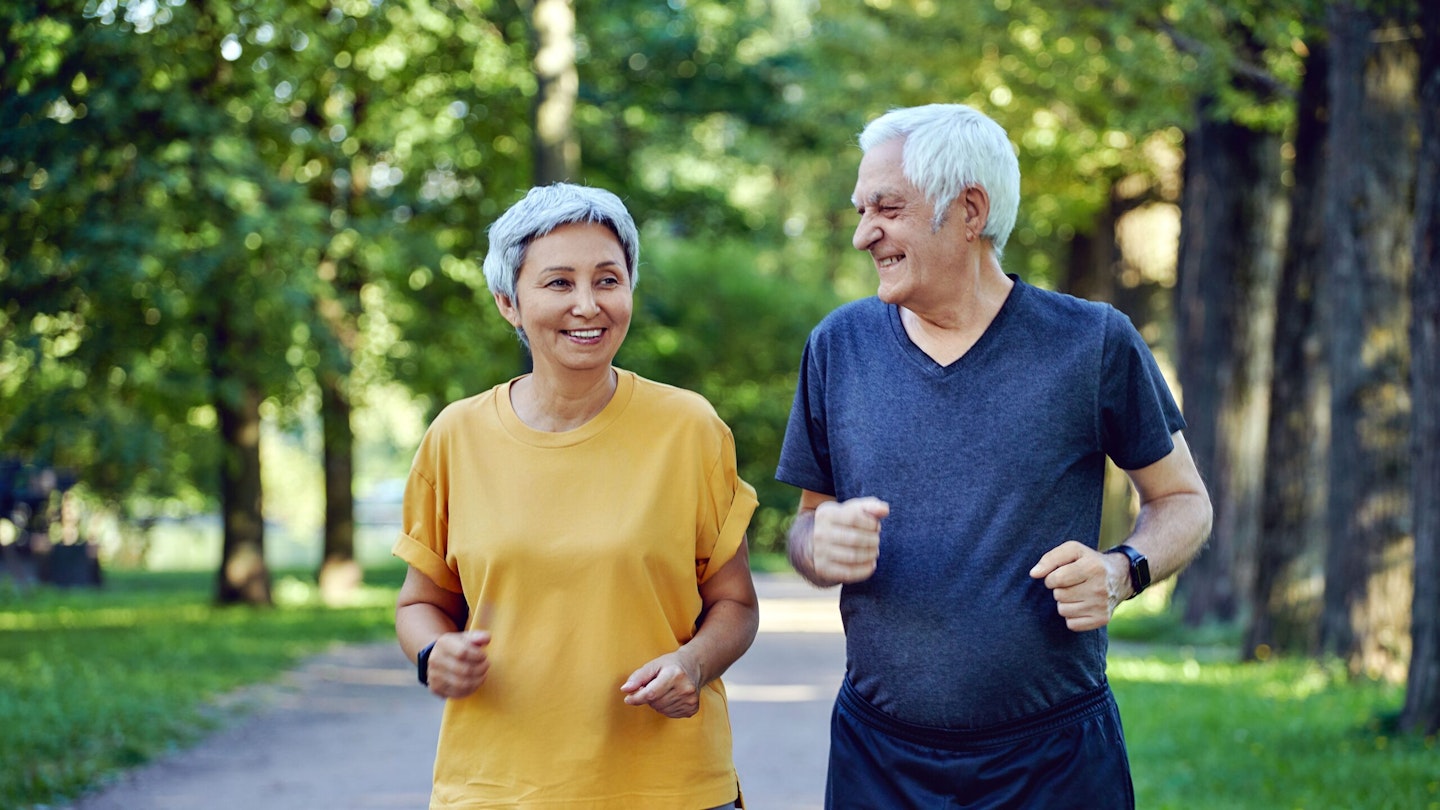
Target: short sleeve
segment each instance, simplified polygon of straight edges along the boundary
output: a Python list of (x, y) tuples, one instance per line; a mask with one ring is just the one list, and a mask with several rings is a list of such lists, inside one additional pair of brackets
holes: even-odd
[(1185, 427), (1184, 419), (1148, 346), (1125, 315), (1110, 307), (1107, 317), (1100, 394), (1101, 441), (1104, 451), (1121, 468), (1127, 470), (1139, 469), (1162, 459), (1174, 449), (1172, 435)]
[(424, 574), (439, 586), (454, 593), (463, 593), (463, 588), (458, 573), (448, 559), (448, 508), (445, 492), (435, 483), (440, 477), (437, 473), (443, 461), (439, 447), (440, 443), (433, 426), (426, 434), (418, 451), (406, 484), (402, 505), (402, 530), (392, 549), (392, 554)]
[(817, 339), (813, 333), (806, 344), (801, 363), (794, 397), (775, 478), (783, 483), (823, 494), (835, 494), (835, 484), (831, 464), (825, 408), (824, 374), (818, 363)]
[(722, 426), (723, 434), (719, 455), (708, 478), (708, 501), (701, 518), (696, 540), (696, 582), (703, 583), (717, 572), (737, 554), (758, 503), (755, 488), (739, 477), (733, 435), (729, 429)]

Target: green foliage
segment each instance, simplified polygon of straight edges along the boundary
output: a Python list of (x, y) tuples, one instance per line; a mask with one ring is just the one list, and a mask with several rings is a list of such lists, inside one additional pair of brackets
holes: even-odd
[(214, 699), (240, 686), (266, 680), (332, 643), (377, 640), (393, 633), (393, 597), (402, 574), (391, 569), (370, 573), (367, 580), (390, 583), (388, 587), (367, 589), (349, 609), (320, 606), (313, 587), (293, 578), (282, 578), (277, 587), (277, 609), (220, 608), (211, 604), (213, 574), (110, 573), (103, 590), (17, 592), (0, 588), (0, 742), (0, 807), (27, 807), (75, 795), (123, 768), (135, 766), (197, 738), (225, 717)]
[[(167, 498), (196, 503), (214, 494), (219, 456), (213, 400), (245, 382), (264, 390), (268, 415), (305, 416), (321, 379), (337, 379), (360, 411), (398, 383), (429, 412), (525, 371), (524, 352), (494, 308), (480, 273), (485, 227), (531, 184), (530, 108), (536, 89), (525, 5), (487, 0), (75, 2), (0, 7), (0, 445), (32, 462), (76, 468), (92, 492), (140, 514)], [(1214, 96), (1221, 115), (1282, 129), (1320, 3), (1115, 2), (1064, 7), (1030, 0), (957, 0), (599, 2), (576, 0), (581, 180), (619, 192), (646, 230), (647, 279), (622, 365), (707, 395), (736, 433), (744, 475), (762, 494), (754, 532), (764, 548), (775, 548), (794, 496), (771, 479), (803, 336), (834, 303), (873, 291), (873, 268), (850, 244), (857, 130), (891, 106), (947, 101), (972, 103), (998, 118), (1020, 149), (1024, 199), (1005, 265), (1038, 284), (1059, 279), (1074, 235), (1089, 231), (1121, 187), (1129, 202), (1174, 199), (1182, 141), (1198, 95)]]

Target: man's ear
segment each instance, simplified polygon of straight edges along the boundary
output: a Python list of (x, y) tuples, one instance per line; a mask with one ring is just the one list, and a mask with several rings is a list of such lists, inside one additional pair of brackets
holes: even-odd
[(520, 314), (516, 305), (512, 297), (498, 292), (492, 294), (498, 310), (502, 316), (514, 327), (519, 328), (520, 324)]
[(974, 234), (978, 237), (985, 229), (990, 211), (990, 202), (987, 191), (981, 186), (974, 183), (965, 187), (960, 194), (957, 200), (961, 205), (964, 212), (966, 231)]

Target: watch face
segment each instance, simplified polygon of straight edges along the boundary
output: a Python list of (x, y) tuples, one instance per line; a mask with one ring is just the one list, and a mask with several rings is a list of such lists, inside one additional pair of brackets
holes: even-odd
[(1123, 544), (1111, 549), (1111, 553), (1121, 553), (1129, 559), (1129, 571), (1133, 594), (1137, 595), (1149, 585), (1151, 578), (1147, 558), (1137, 550), (1128, 545)]

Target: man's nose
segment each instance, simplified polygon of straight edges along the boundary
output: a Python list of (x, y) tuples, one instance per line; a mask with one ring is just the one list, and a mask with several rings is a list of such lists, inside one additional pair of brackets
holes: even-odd
[(856, 228), (852, 238), (852, 244), (857, 250), (868, 251), (871, 247), (880, 237), (881, 230), (868, 218), (862, 217)]

